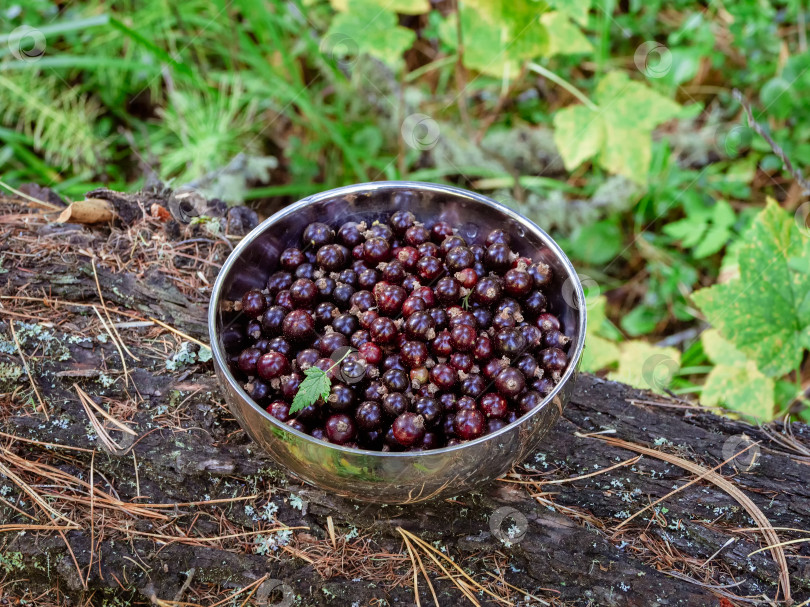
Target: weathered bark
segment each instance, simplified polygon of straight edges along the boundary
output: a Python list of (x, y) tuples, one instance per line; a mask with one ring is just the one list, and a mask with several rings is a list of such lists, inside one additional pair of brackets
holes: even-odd
[[(32, 597), (51, 587), (77, 604), (191, 600), (246, 585), (264, 576), (286, 582), (304, 605), (368, 605), (414, 603), (409, 557), (397, 528), (408, 530), (445, 550), (476, 579), (498, 585), (488, 572), (555, 605), (719, 605), (723, 595), (745, 597), (724, 604), (756, 604), (777, 596), (779, 569), (768, 551), (747, 556), (766, 544), (761, 533), (734, 531), (756, 525), (729, 495), (705, 481), (692, 485), (615, 531), (620, 521), (695, 477), (676, 466), (652, 457), (599, 473), (638, 454), (582, 435), (610, 430), (610, 436), (677, 455), (712, 468), (740, 449), (742, 435), (761, 442), (755, 466), (727, 465), (720, 470), (757, 504), (775, 528), (807, 528), (810, 500), (806, 457), (770, 437), (782, 427), (758, 428), (695, 407), (590, 376), (581, 376), (573, 399), (539, 451), (528, 458), (520, 476), (546, 482), (597, 473), (579, 480), (539, 488), (501, 481), (454, 499), (402, 508), (361, 505), (298, 483), (254, 447), (223, 407), (209, 363), (191, 363), (176, 371), (166, 370), (156, 327), (121, 330), (122, 339), (141, 362), (126, 358), (132, 385), (125, 385), (120, 355), (112, 343), (98, 341), (99, 323), (91, 308), (57, 307), (56, 312), (34, 302), (3, 299), (4, 310), (39, 319), (55, 314), (57, 327), (42, 327), (53, 339), (36, 336), (20, 322), (34, 322), (8, 314), (0, 328), (0, 369), (22, 368), (9, 328), (12, 320), (50, 418), (46, 422), (27, 377), (3, 372), (0, 382), (0, 431), (27, 439), (93, 450), (76, 452), (3, 438), (2, 444), (24, 461), (46, 463), (87, 483), (92, 476), (96, 487), (126, 503), (171, 504), (259, 495), (253, 500), (166, 509), (167, 521), (114, 512), (86, 493), (66, 492), (82, 501), (50, 500), (51, 505), (82, 527), (60, 535), (52, 531), (0, 532), (0, 574), (7, 573), (0, 594)], [(193, 287), (199, 270), (210, 283), (228, 248), (213, 238), (194, 253), (209, 263), (133, 251), (133, 231), (146, 243), (170, 243), (157, 222), (134, 221), (127, 231), (52, 226), (32, 208), (11, 206), (4, 226), (2, 294), (83, 303), (100, 304), (88, 251), (96, 252), (99, 284), (109, 307), (160, 320), (196, 338), (205, 340), (206, 294)], [(100, 398), (138, 434), (133, 447), (126, 455), (111, 455), (92, 434), (73, 384)], [(253, 519), (269, 501), (279, 508), (270, 519), (298, 528), (287, 546), (265, 555), (255, 553), (254, 536), (210, 541), (201, 539), (252, 531), (265, 522)], [(0, 469), (0, 524), (48, 524), (47, 519)], [(786, 547), (794, 601), (810, 598), (810, 547), (799, 544)], [(504, 506), (515, 508), (528, 522), (527, 534), (510, 546), (498, 540), (489, 524), (493, 512)], [(366, 558), (371, 553), (388, 553), (394, 565), (388, 581), (344, 573), (383, 564)], [(461, 605), (467, 601), (450, 581), (431, 575), (441, 605)], [(20, 469), (16, 470), (36, 491), (58, 493), (57, 483)], [(810, 449), (810, 427), (793, 424), (793, 440)], [(343, 537), (354, 528), (361, 538), (347, 543), (356, 547), (365, 539), (368, 552), (351, 551)], [(330, 517), (337, 535), (331, 563), (313, 556), (331, 551)], [(425, 582), (420, 577), (421, 604), (433, 604)], [(0, 462), (12, 470), (21, 463), (0, 451)], [(176, 348), (180, 340), (163, 331), (164, 344)], [(92, 339), (74, 344), (66, 337), (83, 334)], [(171, 266), (183, 283), (167, 277), (166, 266)], [(480, 604), (497, 604), (493, 598), (479, 594)], [(779, 530), (782, 540), (803, 535)], [(192, 584), (180, 592), (192, 567)], [(307, 551), (315, 564), (296, 557)], [(521, 593), (513, 592), (511, 602), (523, 600)], [(30, 521), (11, 505), (38, 519)], [(176, 538), (161, 541), (148, 533)]]

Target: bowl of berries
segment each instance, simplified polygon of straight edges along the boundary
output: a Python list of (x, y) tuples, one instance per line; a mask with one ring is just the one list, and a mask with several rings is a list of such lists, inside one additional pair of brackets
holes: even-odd
[(408, 503), (459, 494), (499, 477), (535, 449), (570, 399), (583, 347), (586, 321), (584, 292), (573, 266), (558, 245), (540, 227), (493, 200), (459, 188), (419, 182), (378, 182), (338, 188), (305, 198), (265, 220), (238, 244), (225, 262), (215, 284), (209, 310), (209, 330), (215, 368), (229, 408), (249, 436), (292, 474), (325, 490), (371, 503)]

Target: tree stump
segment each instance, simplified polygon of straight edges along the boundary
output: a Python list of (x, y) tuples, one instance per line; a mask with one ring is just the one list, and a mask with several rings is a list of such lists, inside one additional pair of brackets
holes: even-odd
[[(184, 225), (165, 220), (166, 194), (96, 192), (119, 211), (115, 225), (55, 224), (56, 214), (29, 201), (5, 199), (0, 217), (2, 287), (0, 341), (0, 573), (0, 604), (73, 605), (415, 605), (414, 578), (421, 606), (434, 604), (429, 578), (439, 605), (521, 605), (668, 606), (790, 604), (810, 599), (810, 545), (800, 542), (756, 552), (775, 543), (808, 537), (810, 429), (803, 424), (755, 426), (716, 415), (694, 403), (664, 397), (586, 375), (580, 377), (574, 397), (541, 448), (511, 473), (477, 492), (407, 507), (357, 504), (297, 482), (253, 445), (225, 408), (211, 367), (196, 341), (207, 342), (205, 318), (212, 279), (237, 238), (209, 232), (203, 223)], [(764, 518), (755, 518), (738, 497), (747, 497)], [(762, 530), (762, 519), (776, 530)]]

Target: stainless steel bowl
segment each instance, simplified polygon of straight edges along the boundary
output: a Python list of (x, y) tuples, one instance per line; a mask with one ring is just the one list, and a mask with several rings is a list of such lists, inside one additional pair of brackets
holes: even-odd
[[(247, 433), (278, 462), (300, 478), (327, 491), (368, 502), (406, 503), (459, 494), (499, 477), (538, 446), (544, 434), (559, 417), (572, 392), (582, 352), (586, 324), (584, 292), (573, 266), (558, 245), (538, 226), (495, 201), (463, 189), (427, 183), (401, 181), (368, 183), (339, 188), (310, 196), (282, 210), (259, 225), (237, 245), (221, 269), (213, 291), (209, 311), (209, 332), (215, 367), (229, 407)], [(248, 288), (263, 288), (281, 250), (297, 244), (305, 225), (318, 220), (337, 226), (348, 220), (370, 220), (385, 218), (397, 209), (411, 210), (420, 220), (441, 218), (457, 228), (469, 242), (481, 241), (495, 226), (510, 233), (515, 251), (549, 264), (554, 270), (554, 282), (547, 290), (551, 308), (561, 319), (565, 333), (572, 339), (569, 351), (570, 364), (556, 388), (539, 407), (501, 430), (457, 446), (421, 452), (377, 452), (344, 447), (319, 441), (278, 421), (252, 400), (227, 368), (227, 353), (237, 349), (239, 313), (225, 311), (224, 301), (238, 299)]]

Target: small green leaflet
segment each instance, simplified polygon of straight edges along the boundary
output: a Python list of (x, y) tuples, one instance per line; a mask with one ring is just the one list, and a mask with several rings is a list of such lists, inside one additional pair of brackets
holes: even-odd
[(589, 12), (591, 4), (591, 0), (551, 0), (550, 4), (556, 8), (561, 12), (564, 13), (584, 27), (587, 26)]
[(403, 64), (403, 53), (412, 45), (416, 38), (415, 31), (399, 26), (396, 13), (391, 10), (380, 9), (379, 5), (372, 0), (348, 0), (346, 5), (347, 11), (336, 15), (324, 37), (323, 44), (328, 47), (333, 44), (335, 52), (339, 51), (348, 54), (366, 53), (378, 59), (393, 69)]
[(697, 259), (704, 258), (721, 250), (733, 235), (732, 228), (736, 221), (736, 216), (730, 205), (725, 200), (718, 200), (713, 207), (707, 207), (696, 197), (686, 196), (684, 200), (684, 207), (687, 215), (684, 219), (666, 224), (662, 230), (668, 235), (679, 240), (684, 247), (693, 249), (693, 256)]
[(555, 11), (544, 14), (540, 19), (542, 24), (546, 27), (549, 37), (549, 47), (546, 54), (550, 56), (559, 55), (569, 55), (589, 53), (593, 51), (593, 46), (577, 26), (571, 22), (564, 12)]
[(681, 114), (681, 106), (640, 83), (633, 81), (623, 72), (611, 72), (601, 80), (595, 92), (594, 100), (599, 109), (595, 112), (581, 104), (560, 109), (554, 116), (554, 138), (567, 170), (573, 170), (586, 160), (594, 157), (597, 163), (610, 172), (624, 176), (641, 184), (646, 183), (652, 154), (651, 133), (657, 126)]
[(739, 276), (727, 282), (703, 289), (693, 294), (693, 299), (711, 324), (718, 329), (721, 336), (729, 341), (752, 361), (768, 377), (780, 377), (797, 368), (802, 359), (805, 348), (810, 348), (810, 238), (802, 233), (791, 215), (785, 211), (773, 200), (769, 199), (766, 208), (758, 214), (751, 226), (741, 239), (742, 243), (737, 252)]
[(750, 360), (731, 343), (721, 337), (717, 329), (709, 329), (701, 335), (704, 352), (715, 365), (706, 378), (701, 395), (701, 400), (704, 405), (713, 406), (724, 404), (727, 408), (758, 421), (769, 421), (773, 418), (774, 408), (774, 382), (757, 369), (756, 364)]
[(326, 372), (319, 368), (313, 366), (304, 371), (305, 378), (301, 383), (296, 393), (290, 408), (290, 413), (295, 413), (316, 402), (320, 399), (327, 399), (329, 395), (331, 386), (331, 382)]
[[(370, 4), (375, 4), (379, 9), (401, 14), (416, 15), (427, 13), (430, 11), (431, 7), (428, 0), (368, 0)], [(348, 11), (348, 0), (329, 0), (332, 7), (339, 11)]]

